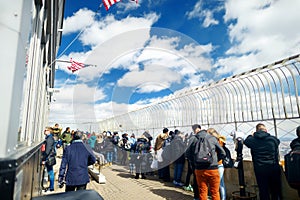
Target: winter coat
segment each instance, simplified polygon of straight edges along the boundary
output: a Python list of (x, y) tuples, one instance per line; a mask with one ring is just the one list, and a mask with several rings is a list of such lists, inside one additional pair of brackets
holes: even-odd
[(300, 148), (300, 138), (299, 137), (295, 139), (290, 143), (291, 150), (293, 151), (298, 150), (299, 152)]
[[(201, 169), (218, 169), (218, 164), (219, 158), (223, 159), (226, 155), (225, 151), (224, 150), (220, 145), (216, 138), (214, 136), (210, 135), (204, 130), (203, 130), (194, 136), (191, 136), (189, 143), (190, 141), (190, 143), (186, 152), (186, 156), (189, 161), (191, 161), (192, 165), (196, 168), (195, 169), (203, 170)], [(196, 144), (198, 141), (200, 137), (205, 137), (205, 139), (207, 139), (210, 144), (210, 145), (212, 148), (212, 156), (213, 160), (211, 164), (209, 165), (200, 165), (194, 162), (195, 150)]]
[(94, 164), (96, 160), (96, 159), (90, 147), (82, 142), (82, 140), (74, 140), (71, 144), (65, 148), (62, 159), (61, 164), (59, 171), (59, 177), (65, 177), (66, 185), (70, 186), (74, 186), (87, 184), (90, 180), (88, 172), (88, 166)]
[(64, 143), (69, 144), (72, 140), (72, 136), (70, 132), (64, 131), (61, 136), (60, 138), (63, 142)]
[(88, 139), (88, 143), (93, 150), (95, 147), (95, 145), (97, 137), (93, 135), (94, 136), (92, 136)]
[(185, 162), (185, 156), (184, 154), (186, 149), (186, 145), (181, 137), (176, 135), (172, 141), (171, 143), (173, 151), (172, 152), (172, 156), (175, 161), (175, 163), (180, 164), (184, 164)]
[(54, 139), (52, 134), (48, 134), (50, 135), (47, 135), (44, 142), (43, 143), (45, 146), (45, 150), (46, 151), (42, 152), (42, 161), (46, 161), (50, 155), (50, 154), (52, 150), (52, 148), (55, 153), (55, 149), (54, 144), (55, 144)]
[(164, 142), (169, 136), (169, 135), (165, 133), (162, 133), (158, 135), (155, 142), (154, 149), (156, 151), (162, 148), (164, 144)]
[(105, 140), (102, 140), (102, 142), (98, 141), (97, 140), (94, 147), (94, 151), (98, 153), (105, 153)]
[(104, 139), (104, 150), (107, 152), (113, 152), (114, 150), (114, 144), (112, 142), (112, 137), (108, 137)]
[(189, 160), (192, 165), (194, 166), (194, 157), (195, 147), (196, 143), (198, 140), (195, 134), (191, 134), (189, 138), (188, 139), (187, 148), (185, 153), (185, 157)]
[(142, 138), (138, 138), (135, 146), (134, 147), (134, 152), (131, 156), (131, 157), (136, 164), (140, 164), (145, 165), (147, 164), (147, 156), (149, 152), (150, 148), (149, 144), (148, 143), (148, 139), (144, 137), (140, 137)]
[(279, 161), (278, 147), (280, 143), (279, 139), (274, 136), (272, 136), (268, 133), (263, 131), (258, 131), (253, 134), (253, 135), (254, 136), (250, 135), (245, 139), (244, 143), (247, 147), (251, 149), (252, 160), (253, 162), (254, 168), (267, 166), (274, 165), (278, 165)]

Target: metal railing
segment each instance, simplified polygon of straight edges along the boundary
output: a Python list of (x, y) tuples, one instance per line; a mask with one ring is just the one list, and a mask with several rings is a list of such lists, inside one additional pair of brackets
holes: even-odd
[[(142, 133), (146, 130), (150, 131), (154, 137), (161, 132), (163, 127), (175, 128), (185, 132), (191, 132), (191, 125), (196, 123), (201, 124), (204, 128), (213, 127), (224, 135), (228, 136), (232, 130), (242, 131), (247, 134), (253, 131), (257, 122), (265, 122), (269, 132), (277, 137), (281, 140), (280, 150), (280, 154), (283, 155), (289, 150), (289, 144), (292, 139), (296, 137), (295, 132), (296, 127), (300, 124), (300, 107), (299, 103), (300, 77), (300, 55), (296, 55), (282, 60), (227, 78), (218, 81), (204, 86), (185, 90), (179, 94), (170, 96), (164, 100), (140, 109), (121, 115), (110, 118), (99, 122), (100, 130), (120, 131), (136, 133), (138, 135)], [(229, 145), (233, 142), (230, 137), (227, 137)], [(246, 159), (251, 154), (248, 152), (244, 152)]]

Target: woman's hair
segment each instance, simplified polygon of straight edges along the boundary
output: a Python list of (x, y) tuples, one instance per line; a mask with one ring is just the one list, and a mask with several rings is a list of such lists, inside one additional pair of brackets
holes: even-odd
[(48, 126), (44, 128), (46, 129), (44, 130), (49, 130), (52, 134), (53, 128), (49, 126)]
[(209, 133), (211, 135), (215, 136), (217, 138), (221, 137), (220, 136), (220, 134), (213, 128), (209, 128), (207, 129), (207, 133)]

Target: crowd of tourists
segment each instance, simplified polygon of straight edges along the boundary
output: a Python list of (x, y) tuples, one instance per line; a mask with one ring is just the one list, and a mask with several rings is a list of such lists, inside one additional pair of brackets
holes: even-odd
[[(195, 200), (200, 199), (208, 199), (208, 193), (213, 200), (226, 200), (226, 191), (224, 179), (224, 169), (233, 167), (234, 163), (229, 151), (226, 147), (226, 138), (215, 130), (214, 128), (202, 129), (199, 124), (195, 124), (191, 127), (193, 132), (189, 133), (184, 133), (177, 129), (171, 132), (168, 128), (164, 128), (155, 138), (147, 131), (138, 136), (133, 134), (105, 131), (101, 133), (86, 133), (79, 131), (72, 131), (68, 126), (63, 132), (57, 123), (54, 127), (48, 127), (45, 132), (46, 138), (45, 143), (49, 144), (44, 154), (43, 161), (45, 162), (51, 151), (60, 148), (64, 149), (58, 179), (60, 184), (66, 183), (66, 191), (84, 189), (89, 181), (86, 173), (81, 180), (76, 180), (76, 176), (86, 169), (88, 165), (95, 163), (96, 159), (94, 153), (102, 154), (105, 158), (104, 166), (110, 166), (114, 164), (128, 166), (129, 173), (133, 175), (135, 179), (144, 179), (157, 173), (159, 179), (166, 182), (172, 182), (175, 187), (181, 187), (185, 190), (193, 192)], [(281, 187), (278, 148), (280, 141), (275, 137), (269, 134), (264, 124), (258, 123), (254, 133), (242, 138), (245, 145), (250, 148), (253, 161), (254, 170), (259, 190), (260, 199), (281, 199)], [(50, 177), (50, 191), (54, 191), (53, 176), (53, 167), (46, 164)], [(298, 126), (297, 133), (298, 139), (294, 140), (291, 146), (299, 148), (300, 144), (299, 137), (300, 128)], [(185, 163), (187, 163), (187, 172), (185, 177), (182, 176)], [(173, 175), (171, 180), (170, 171), (170, 165), (173, 165)], [(74, 170), (68, 172), (69, 166), (76, 166)], [(83, 163), (82, 168), (78, 167), (79, 163)]]

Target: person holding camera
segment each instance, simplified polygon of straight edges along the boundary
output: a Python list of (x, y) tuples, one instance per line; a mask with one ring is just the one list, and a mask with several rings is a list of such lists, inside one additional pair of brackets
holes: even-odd
[(85, 190), (88, 182), (90, 181), (88, 171), (88, 166), (94, 164), (96, 160), (91, 148), (87, 145), (82, 142), (81, 137), (81, 132), (77, 131), (74, 134), (72, 143), (64, 149), (63, 155), (59, 172), (59, 177), (58, 179), (59, 187), (63, 187), (64, 183), (66, 183), (65, 191)]

